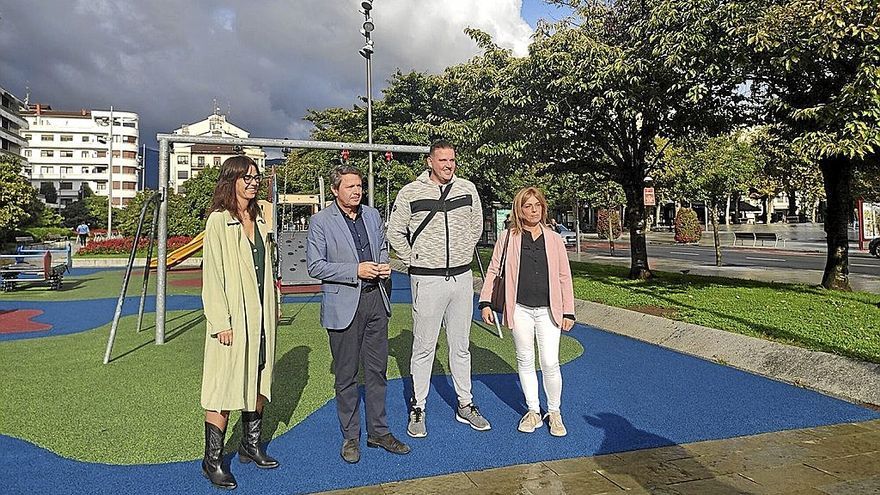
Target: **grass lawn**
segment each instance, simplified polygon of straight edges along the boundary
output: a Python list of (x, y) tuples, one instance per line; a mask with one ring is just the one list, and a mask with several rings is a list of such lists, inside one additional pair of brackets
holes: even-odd
[[(201, 310), (169, 312), (166, 346), (152, 345), (154, 314), (145, 315), (145, 331), (134, 334), (135, 316), (122, 318), (114, 349), (113, 360), (108, 366), (101, 363), (110, 325), (78, 334), (36, 339), (0, 342), (0, 376), (5, 377), (0, 405), (0, 418), (16, 418), (12, 421), (0, 421), (0, 433), (27, 440), (63, 456), (86, 461), (120, 464), (156, 463), (195, 459), (203, 455), (203, 414), (199, 402), (205, 326)], [(273, 402), (265, 407), (264, 438), (284, 433), (334, 397), (327, 332), (320, 327), (318, 303), (284, 304), (284, 319), (278, 331), (277, 354)], [(511, 338), (500, 339), (474, 324), (471, 340), (473, 374), (515, 373), (515, 355)], [(389, 379), (408, 376), (412, 339), (410, 306), (398, 305), (389, 327)], [(561, 362), (568, 362), (582, 354), (583, 348), (574, 338), (564, 337), (561, 344)], [(227, 444), (234, 449), (240, 438), (239, 414), (232, 413)], [(442, 336), (434, 373), (448, 373), (446, 341)], [(85, 284), (106, 283), (102, 276)]]
[[(654, 271), (656, 277), (646, 281), (628, 279), (629, 268), (603, 264), (571, 262), (576, 298), (657, 315), (668, 318), (874, 362), (880, 364), (880, 295), (861, 292), (838, 292), (805, 285), (772, 283)], [(485, 267), (492, 251), (482, 251)]]

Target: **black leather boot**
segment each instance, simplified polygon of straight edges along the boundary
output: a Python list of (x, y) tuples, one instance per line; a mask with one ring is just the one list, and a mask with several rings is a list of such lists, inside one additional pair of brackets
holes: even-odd
[(223, 449), (225, 437), (225, 431), (220, 429), (215, 425), (205, 422), (205, 452), (202, 464), (203, 475), (216, 487), (226, 489), (235, 489), (237, 485), (236, 481), (230, 470), (224, 469), (223, 464)]
[(242, 411), (241, 416), (241, 420), (243, 428), (243, 436), (238, 450), (240, 463), (247, 463), (253, 461), (258, 468), (269, 469), (276, 468), (280, 465), (277, 460), (267, 455), (260, 445), (261, 430), (262, 424), (262, 414), (256, 412)]

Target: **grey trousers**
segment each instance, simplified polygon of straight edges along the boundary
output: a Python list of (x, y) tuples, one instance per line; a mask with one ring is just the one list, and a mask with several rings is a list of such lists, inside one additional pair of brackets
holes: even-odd
[(359, 304), (352, 323), (344, 330), (328, 330), (333, 366), (338, 418), (344, 439), (358, 439), (360, 434), (358, 375), (359, 365), (363, 363), (365, 386), (365, 404), (368, 435), (372, 437), (382, 436), (388, 433), (386, 413), (386, 395), (387, 381), (386, 376), (388, 356), (388, 319), (379, 289), (366, 293), (361, 293)]
[(429, 389), (431, 375), (441, 324), (446, 328), (446, 334), (449, 347), (449, 364), (454, 386), (460, 405), (466, 405), (472, 403), (471, 384), (471, 358), (469, 349), (471, 324), (473, 315), (473, 274), (468, 271), (447, 280), (444, 276), (411, 275), (413, 327), (414, 340), (411, 361), (411, 371), (413, 382), (415, 407), (424, 408)]

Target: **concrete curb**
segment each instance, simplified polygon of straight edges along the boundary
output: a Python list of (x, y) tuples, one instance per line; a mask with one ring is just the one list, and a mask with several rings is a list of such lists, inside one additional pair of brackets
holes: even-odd
[[(128, 258), (80, 258), (74, 257), (72, 263), (74, 268), (86, 268), (123, 267), (127, 266)], [(201, 264), (201, 258), (192, 257), (181, 262), (177, 267), (199, 267)], [(134, 264), (134, 269), (142, 269), (146, 260), (145, 258), (136, 258)]]
[[(879, 407), (880, 403), (880, 365), (850, 358), (725, 331), (577, 299), (574, 303), (578, 322), (606, 331), (622, 335), (690, 355), (837, 397), (852, 402)], [(391, 260), (393, 269), (406, 273), (406, 267), (398, 260)], [(474, 290), (478, 293), (482, 285), (481, 279), (475, 275)]]

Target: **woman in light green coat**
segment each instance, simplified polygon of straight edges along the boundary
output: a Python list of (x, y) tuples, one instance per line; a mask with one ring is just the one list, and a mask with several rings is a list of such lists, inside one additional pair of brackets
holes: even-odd
[(254, 462), (259, 468), (275, 468), (279, 463), (266, 454), (260, 444), (263, 405), (271, 398), (272, 373), (275, 356), (275, 337), (279, 306), (278, 293), (274, 280), (271, 238), (256, 199), (261, 177), (254, 161), (244, 155), (227, 159), (222, 165), (205, 231), (203, 251), (203, 273), (202, 296), (207, 329), (205, 343), (201, 404), (205, 411), (205, 453), (202, 465), (203, 474), (216, 486), (229, 489), (236, 488), (236, 481), (229, 468), (222, 465), (224, 442), (229, 411), (242, 410), (243, 435), (238, 451), (241, 463)]

